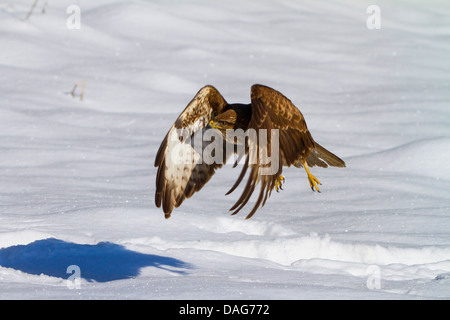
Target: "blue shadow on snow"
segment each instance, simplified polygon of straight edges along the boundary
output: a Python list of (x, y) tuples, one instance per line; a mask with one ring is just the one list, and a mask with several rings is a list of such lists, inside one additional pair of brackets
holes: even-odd
[(0, 266), (15, 269), (27, 273), (37, 275), (44, 274), (50, 276), (68, 279), (73, 273), (67, 273), (67, 268), (72, 265), (80, 267), (80, 277), (89, 281), (105, 282), (109, 281), (132, 278), (138, 276), (142, 267), (154, 267), (180, 274), (186, 274), (185, 270), (192, 268), (189, 264), (174, 258), (150, 254), (145, 254), (129, 250), (122, 246), (108, 242), (103, 242), (93, 245), (72, 243), (52, 238), (39, 240), (26, 245), (18, 245), (0, 249)]

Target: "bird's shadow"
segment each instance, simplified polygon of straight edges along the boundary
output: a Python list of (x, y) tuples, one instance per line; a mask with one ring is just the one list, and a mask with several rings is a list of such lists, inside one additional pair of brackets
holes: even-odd
[(88, 281), (105, 282), (136, 277), (140, 274), (140, 270), (145, 267), (153, 267), (170, 271), (181, 275), (186, 274), (188, 269), (193, 268), (189, 264), (174, 258), (150, 254), (145, 254), (129, 250), (120, 245), (109, 242), (101, 242), (94, 245), (73, 243), (53, 238), (43, 239), (24, 245), (18, 245), (0, 249), (0, 266), (15, 269), (33, 275), (45, 275), (67, 279), (72, 275), (73, 271), (69, 266), (77, 266), (79, 272), (78, 276)]

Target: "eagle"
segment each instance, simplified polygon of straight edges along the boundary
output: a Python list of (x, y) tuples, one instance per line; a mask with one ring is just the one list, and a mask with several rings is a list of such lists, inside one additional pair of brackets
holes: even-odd
[[(156, 182), (155, 203), (158, 208), (162, 207), (165, 218), (169, 218), (173, 210), (181, 205), (184, 200), (200, 190), (211, 178), (234, 154), (235, 162), (233, 167), (245, 159), (239, 176), (227, 195), (237, 188), (249, 171), (247, 181), (240, 197), (231, 208), (232, 215), (236, 214), (248, 203), (258, 184), (260, 184), (259, 194), (251, 211), (247, 214), (246, 219), (251, 218), (258, 209), (263, 206), (274, 189), (278, 192), (286, 180), (282, 175), (282, 168), (292, 166), (305, 168), (311, 190), (319, 192), (320, 182), (308, 168), (316, 166), (325, 168), (329, 166), (338, 167), (345, 167), (344, 161), (320, 145), (313, 139), (300, 110), (286, 97), (278, 91), (267, 86), (256, 84), (251, 87), (251, 104), (234, 103), (230, 105), (214, 86), (208, 85), (201, 88), (172, 125), (161, 144), (155, 158), (154, 164), (157, 169)], [(217, 154), (219, 161), (203, 161), (202, 154), (208, 147), (203, 138), (200, 148), (194, 145), (196, 135), (206, 132), (211, 129), (225, 139), (220, 140), (214, 135), (215, 149), (211, 154)], [(273, 162), (275, 170), (268, 174), (261, 171), (269, 166), (261, 155), (262, 153), (254, 152), (252, 157), (250, 150), (262, 150), (272, 157), (274, 151), (278, 155)], [(227, 138), (233, 130), (251, 131), (257, 133), (266, 132), (265, 139), (261, 139), (264, 135), (245, 135), (244, 140), (231, 139)], [(279, 149), (272, 150), (275, 144)]]

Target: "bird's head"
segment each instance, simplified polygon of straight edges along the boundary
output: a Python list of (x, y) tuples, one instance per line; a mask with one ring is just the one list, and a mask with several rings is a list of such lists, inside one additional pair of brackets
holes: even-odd
[(236, 113), (235, 111), (230, 109), (218, 115), (212, 120), (210, 121), (209, 125), (212, 129), (213, 128), (217, 129), (224, 133), (228, 129), (233, 129), (235, 128), (236, 118)]

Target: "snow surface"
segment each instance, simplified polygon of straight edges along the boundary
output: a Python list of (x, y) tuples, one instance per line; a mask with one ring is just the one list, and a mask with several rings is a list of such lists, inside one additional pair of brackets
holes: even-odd
[[(450, 299), (450, 3), (446, 1), (376, 1), (381, 10), (381, 30), (369, 30), (366, 25), (368, 1), (292, 1), (288, 0), (214, 1), (39, 1), (29, 19), (25, 19), (33, 1), (2, 0), (0, 10), (0, 299)], [(248, 102), (250, 86), (256, 82), (276, 88), (291, 99), (303, 113), (315, 140), (345, 160), (348, 168), (312, 168), (322, 185), (320, 194), (311, 192), (303, 169), (285, 169), (286, 183), (283, 192), (275, 193), (251, 220), (245, 220), (245, 210), (235, 217), (228, 212), (242, 189), (224, 197), (241, 171), (227, 166), (219, 171), (201, 192), (185, 202), (167, 221), (154, 204), (155, 155), (160, 142), (180, 112), (203, 85), (213, 84), (229, 102)], [(67, 29), (67, 8), (75, 3), (81, 10), (81, 29)], [(76, 81), (87, 79), (84, 101), (70, 95)], [(80, 268), (79, 288), (73, 288), (78, 274), (66, 269), (73, 264)]]

